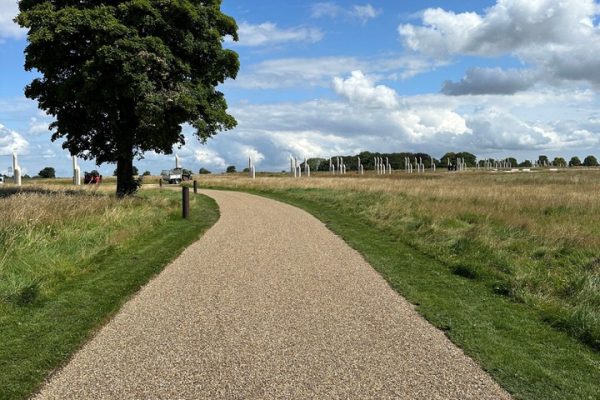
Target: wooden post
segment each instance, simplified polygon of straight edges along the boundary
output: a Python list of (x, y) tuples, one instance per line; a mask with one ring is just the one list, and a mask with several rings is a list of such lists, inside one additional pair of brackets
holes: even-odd
[(197, 191), (197, 182), (195, 179), (193, 182), (193, 186), (194, 194), (195, 194), (199, 193)]
[(182, 188), (182, 217), (186, 220), (189, 216), (189, 187), (185, 186), (183, 187)]
[(163, 182), (161, 177), (160, 179), (159, 177), (159, 187), (162, 188), (162, 182)]

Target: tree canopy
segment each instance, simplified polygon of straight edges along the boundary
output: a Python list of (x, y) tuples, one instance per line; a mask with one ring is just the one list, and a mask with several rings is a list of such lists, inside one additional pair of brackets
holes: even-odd
[(584, 158), (583, 165), (588, 167), (593, 166), (598, 166), (598, 162), (595, 156), (591, 155), (590, 155)]
[(44, 167), (38, 174), (38, 176), (42, 178), (55, 178), (56, 176), (55, 169), (52, 167)]
[(553, 165), (557, 167), (566, 167), (567, 165), (567, 164), (566, 160), (562, 157), (555, 157), (553, 161), (552, 162)]
[(228, 35), (237, 40), (237, 26), (235, 20), (221, 12), (221, 0), (126, 0), (21, 0), (18, 23), (29, 30), (25, 64), (26, 71), (35, 69), (41, 73), (25, 90), (26, 96), (39, 101), (39, 107), (55, 117), (52, 140), (65, 139), (63, 146), (72, 154), (85, 159), (95, 159), (97, 163), (117, 163), (117, 192), (123, 195), (130, 194), (137, 188), (132, 171), (133, 159), (149, 151), (170, 154), (174, 145), (183, 145), (182, 123), (192, 124), (198, 138), (203, 141), (222, 130), (232, 129), (237, 123), (227, 112), (227, 102), (217, 86), (229, 78), (235, 78), (239, 69), (238, 54), (222, 47), (224, 37)]

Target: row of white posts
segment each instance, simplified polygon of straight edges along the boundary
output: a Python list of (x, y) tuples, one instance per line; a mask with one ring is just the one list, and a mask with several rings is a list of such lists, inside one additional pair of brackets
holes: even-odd
[(375, 170), (378, 175), (392, 174), (392, 168), (390, 163), (389, 162), (389, 158), (386, 157), (385, 162), (384, 164), (384, 160), (383, 157), (375, 157), (374, 160)]
[[(297, 158), (290, 155), (290, 176), (295, 177), (293, 178), (298, 178), (302, 177), (302, 166), (300, 162), (299, 162)], [(305, 176), (310, 177), (311, 175), (311, 169), (309, 164), (308, 163), (306, 157), (304, 160), (304, 172)], [(254, 166), (252, 164), (252, 169), (250, 170), (253, 170)]]
[[(329, 172), (333, 174), (345, 175), (348, 171), (345, 163), (343, 157), (330, 157), (329, 162)], [(374, 163), (376, 174), (381, 175), (392, 174), (392, 167), (388, 157), (374, 157)], [(410, 157), (405, 157), (405, 171), (409, 173), (417, 172), (418, 173), (425, 173), (425, 166), (421, 158), (414, 157), (414, 164), (411, 162)], [(290, 176), (297, 178), (302, 177), (302, 169), (298, 159), (290, 155)], [(364, 176), (364, 166), (359, 156), (357, 159), (357, 173)], [(305, 157), (304, 164), (305, 176), (310, 176), (310, 167)], [(467, 169), (464, 160), (458, 159), (461, 170)], [(249, 160), (250, 177), (254, 177), (253, 168), (252, 160)], [(431, 169), (434, 173), (437, 169), (432, 157), (431, 160)], [(448, 160), (450, 166), (450, 161)]]
[[(466, 171), (467, 169), (467, 164), (464, 158), (457, 158), (456, 161), (456, 171)], [(452, 166), (453, 165), (450, 161), (450, 160), (449, 156), (447, 159), (447, 163), (448, 167)]]
[(362, 164), (360, 157), (357, 157), (357, 171), (359, 175), (364, 175), (364, 166)]
[(477, 162), (477, 169), (481, 168), (486, 170), (499, 169), (510, 169), (513, 167), (511, 162), (508, 160), (484, 160), (483, 164), (480, 168), (480, 164), (481, 163)]
[[(414, 166), (411, 162), (410, 157), (405, 157), (405, 171), (408, 173), (414, 173), (416, 169), (417, 174), (418, 173), (425, 173), (425, 166), (421, 157), (417, 159), (417, 157), (414, 158)], [(432, 159), (432, 166), (434, 172), (435, 170), (435, 165)]]
[(342, 157), (335, 157), (335, 163), (333, 158), (330, 158), (329, 163), (329, 171), (334, 174), (338, 174), (342, 175), (346, 174), (347, 170), (346, 166)]

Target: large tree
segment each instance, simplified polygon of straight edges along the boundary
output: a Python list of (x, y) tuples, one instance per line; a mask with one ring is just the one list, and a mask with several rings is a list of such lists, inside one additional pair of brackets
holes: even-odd
[(39, 107), (55, 117), (52, 140), (65, 139), (63, 146), (72, 154), (87, 159), (95, 159), (98, 165), (108, 162), (117, 164), (117, 194), (122, 195), (132, 194), (138, 187), (133, 177), (133, 160), (148, 151), (170, 154), (174, 145), (185, 144), (181, 126), (185, 122), (193, 126), (199, 139), (203, 141), (222, 130), (232, 129), (237, 123), (227, 112), (225, 97), (216, 87), (228, 78), (235, 78), (239, 69), (237, 53), (222, 48), (223, 40), (228, 35), (237, 41), (237, 26), (234, 19), (221, 13), (221, 0), (21, 0), (18, 23), (29, 30), (25, 66), (28, 71), (34, 69), (42, 73), (25, 90), (26, 96), (39, 101)]

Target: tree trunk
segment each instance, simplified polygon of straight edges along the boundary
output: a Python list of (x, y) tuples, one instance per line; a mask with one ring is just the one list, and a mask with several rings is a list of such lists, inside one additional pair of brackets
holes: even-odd
[(118, 197), (122, 197), (130, 195), (135, 193), (138, 188), (138, 184), (133, 176), (133, 155), (130, 149), (130, 157), (119, 157), (117, 161), (117, 189), (116, 193)]
[(129, 100), (125, 99), (120, 102), (119, 122), (117, 136), (117, 149), (118, 153), (117, 160), (117, 189), (116, 193), (118, 197), (123, 197), (131, 195), (135, 193), (139, 186), (133, 176), (133, 161), (134, 133), (137, 126), (137, 121), (134, 114), (134, 104)]

